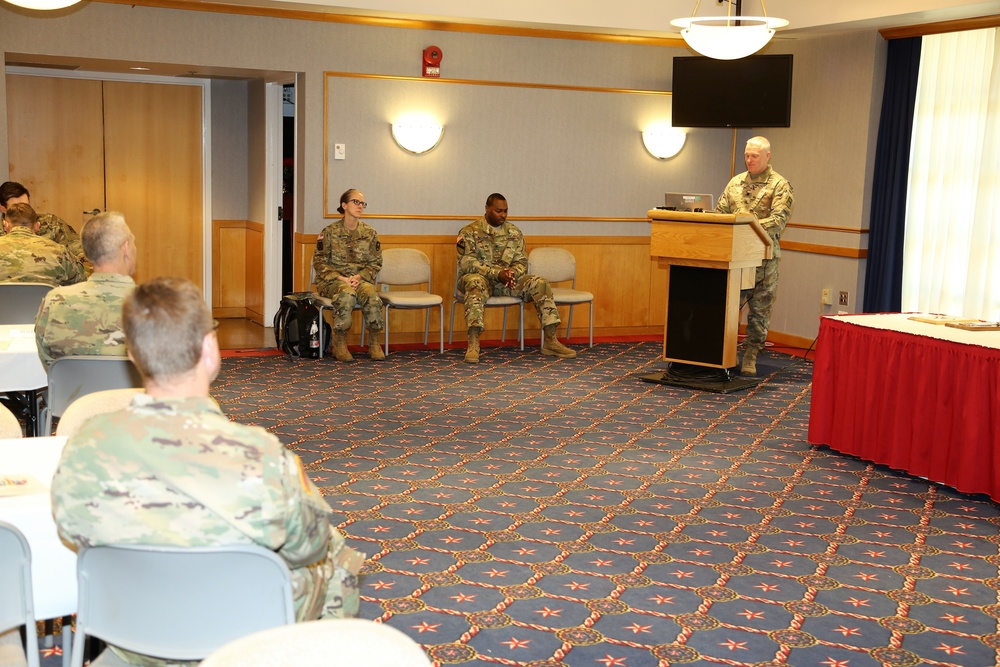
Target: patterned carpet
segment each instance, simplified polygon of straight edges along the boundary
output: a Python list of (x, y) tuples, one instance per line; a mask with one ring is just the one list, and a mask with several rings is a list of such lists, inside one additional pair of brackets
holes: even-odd
[(682, 664), (853, 667), (915, 665), (993, 666), (999, 664), (1000, 516), (997, 505), (806, 444), (812, 363), (771, 352), (763, 353), (758, 369), (769, 378), (756, 388), (728, 395), (704, 393), (641, 382), (637, 376), (664, 369), (658, 343), (615, 343), (584, 350), (576, 360), (559, 361), (513, 347), (489, 349), (478, 367), (462, 364), (462, 352), (395, 351), (385, 363), (312, 361), (273, 356), (228, 358), (214, 393), (232, 419), (267, 427), (301, 455), (332, 507), (333, 518), (353, 545), (370, 556), (363, 574), (361, 616), (390, 624), (414, 638), (438, 665), (569, 665), (573, 667), (639, 667)]

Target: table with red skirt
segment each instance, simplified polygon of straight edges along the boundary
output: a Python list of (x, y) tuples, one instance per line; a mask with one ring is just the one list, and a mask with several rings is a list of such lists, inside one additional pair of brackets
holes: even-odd
[(908, 314), (875, 314), (822, 317), (814, 366), (808, 442), (827, 445), (832, 449), (953, 487), (961, 492), (986, 494), (1000, 501), (1000, 331), (967, 331), (911, 318), (935, 319), (931, 316)]

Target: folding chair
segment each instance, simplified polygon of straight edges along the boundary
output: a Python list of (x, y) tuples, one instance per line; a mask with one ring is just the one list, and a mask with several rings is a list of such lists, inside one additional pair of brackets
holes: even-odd
[[(399, 630), (389, 625), (368, 620), (352, 618), (316, 620), (270, 629), (241, 638), (221, 648), (203, 661), (199, 667), (309, 667), (333, 664), (348, 666), (381, 667), (431, 667), (431, 661), (418, 643)], [(336, 660), (331, 660), (328, 654), (331, 648), (336, 652)]]
[[(503, 308), (503, 326), (501, 334), (501, 342), (505, 341), (507, 325), (507, 309), (512, 306), (519, 306), (518, 339), (520, 343), (520, 349), (524, 351), (524, 300), (511, 296), (489, 296), (484, 303), (485, 308), (499, 307)], [(455, 311), (457, 303), (465, 304), (465, 294), (459, 291), (459, 270), (456, 266), (456, 274), (455, 289), (451, 307), (451, 312), (449, 338), (449, 345), (453, 340)]]
[(98, 391), (125, 388), (138, 388), (143, 386), (140, 373), (131, 360), (123, 356), (76, 355), (57, 358), (49, 368), (46, 406), (43, 410), (44, 436), (51, 435), (53, 418), (62, 416), (69, 405), (82, 396)]
[[(120, 649), (171, 660), (200, 660), (222, 646), (240, 637), (296, 621), (290, 572), (282, 559), (271, 551), (255, 545), (237, 545), (214, 547), (180, 547), (141, 545), (112, 545), (82, 549), (78, 559), (79, 604), (70, 667), (82, 667), (86, 636), (94, 636)], [(112, 651), (106, 650), (92, 665), (123, 664)]]
[(556, 305), (570, 305), (567, 321), (567, 331), (566, 338), (570, 339), (574, 304), (589, 303), (589, 346), (593, 348), (593, 293), (576, 289), (576, 260), (570, 251), (560, 248), (536, 248), (528, 254), (528, 273), (544, 278), (550, 283), (572, 281), (572, 288), (551, 286)]
[(126, 408), (136, 394), (144, 392), (141, 388), (124, 388), (99, 391), (82, 396), (70, 404), (63, 413), (56, 428), (56, 436), (72, 437), (88, 419), (94, 415), (112, 412)]
[(2, 282), (0, 286), (0, 302), (3, 306), (0, 310), (0, 325), (17, 324), (34, 324), (39, 308), (44, 297), (54, 286), (45, 283), (11, 282)]
[[(426, 284), (429, 291), (431, 284), (431, 266), (428, 256), (419, 249), (388, 249), (383, 252), (383, 265), (379, 274), (379, 282), (384, 285), (395, 286), (409, 286)], [(426, 309), (424, 339), (424, 346), (428, 344), (429, 328), (429, 319), (432, 307), (439, 307), (440, 333), (439, 352), (444, 353), (443, 308), (443, 298), (428, 291), (411, 290), (405, 291), (389, 291), (379, 293), (384, 303), (384, 318), (385, 352), (389, 353), (389, 309)]]
[[(332, 299), (319, 295), (315, 288), (315, 270), (310, 268), (310, 288), (317, 303), (321, 325), (325, 321), (324, 310), (334, 310), (334, 304)], [(330, 342), (324, 340), (324, 326), (320, 326), (318, 334), (319, 340), (319, 358), (322, 358), (325, 351)], [(364, 323), (362, 321), (361, 332), (361, 346), (365, 344), (366, 330)], [(353, 310), (360, 310), (362, 306), (356, 301)]]
[[(0, 607), (0, 650), (0, 664), (25, 664), (29, 667), (39, 667), (39, 651), (37, 641), (37, 630), (34, 615), (31, 575), (31, 555), (30, 548), (23, 534), (14, 526), (0, 521)], [(25, 626), (26, 644), (22, 651), (19, 629)]]
[(15, 415), (0, 403), (0, 438), (8, 439), (11, 438), (19, 438), (23, 437), (23, 431), (20, 423)]

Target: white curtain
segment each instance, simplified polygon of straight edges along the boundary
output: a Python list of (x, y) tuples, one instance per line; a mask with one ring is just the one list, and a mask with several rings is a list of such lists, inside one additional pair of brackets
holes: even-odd
[(902, 310), (936, 313), (995, 321), (1000, 320), (1000, 48), (996, 48), (1000, 33), (996, 28), (923, 37), (909, 172), (903, 269)]

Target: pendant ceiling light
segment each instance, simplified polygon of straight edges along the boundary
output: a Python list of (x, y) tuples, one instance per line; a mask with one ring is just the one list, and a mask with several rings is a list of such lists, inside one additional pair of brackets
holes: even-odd
[(27, 9), (36, 10), (52, 10), (61, 9), (76, 4), (81, 0), (6, 0), (11, 4), (19, 6)]
[[(714, 59), (731, 60), (746, 57), (758, 51), (768, 43), (775, 33), (775, 29), (787, 26), (789, 22), (783, 19), (768, 17), (763, 0), (761, 2), (764, 16), (742, 16), (742, 0), (719, 0), (727, 2), (727, 17), (695, 17), (701, 0), (697, 0), (691, 17), (671, 20), (671, 25), (682, 29), (681, 34), (689, 46), (698, 53)], [(736, 5), (736, 16), (732, 15), (732, 5), (734, 1)]]

